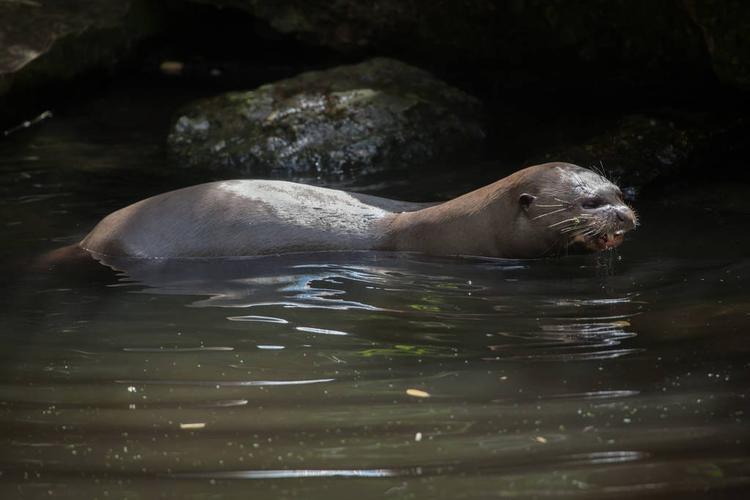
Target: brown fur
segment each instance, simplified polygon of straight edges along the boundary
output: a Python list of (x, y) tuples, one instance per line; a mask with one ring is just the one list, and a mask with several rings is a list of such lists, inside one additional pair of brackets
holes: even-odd
[[(375, 249), (414, 251), (446, 255), (480, 255), (496, 257), (531, 258), (559, 252), (578, 240), (590, 249), (601, 249), (608, 234), (621, 234), (635, 226), (635, 216), (623, 202), (618, 188), (599, 175), (577, 166), (563, 163), (550, 163), (524, 169), (494, 183), (440, 204), (419, 204), (277, 181), (227, 181), (204, 184), (166, 193), (141, 201), (107, 216), (81, 243), (81, 247), (96, 254), (154, 258), (256, 255), (302, 251)], [(582, 209), (581, 200), (600, 199), (601, 205), (593, 209)]]

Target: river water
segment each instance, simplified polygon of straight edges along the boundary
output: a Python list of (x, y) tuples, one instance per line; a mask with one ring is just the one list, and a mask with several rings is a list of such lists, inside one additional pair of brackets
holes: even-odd
[[(704, 207), (672, 208), (656, 200), (635, 202), (643, 224), (616, 252), (545, 260), (519, 261), (370, 252), (301, 254), (260, 258), (118, 263), (128, 274), (93, 263), (77, 269), (39, 270), (31, 262), (45, 251), (76, 241), (104, 214), (145, 196), (193, 182), (186, 172), (168, 171), (162, 146), (163, 132), (173, 102), (161, 95), (154, 111), (154, 96), (132, 90), (97, 100), (0, 140), (0, 233), (3, 271), (0, 384), (0, 498), (444, 498), (684, 498), (688, 497), (743, 498), (750, 490), (749, 382), (750, 268), (747, 215), (709, 211)], [(406, 172), (363, 188), (378, 194), (428, 199), (462, 184), (446, 173), (421, 186)], [(460, 181), (481, 186), (477, 177)]]

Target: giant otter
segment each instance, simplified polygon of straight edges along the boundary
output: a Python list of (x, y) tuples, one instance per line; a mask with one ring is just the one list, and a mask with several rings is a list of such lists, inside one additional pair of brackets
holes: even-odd
[(339, 250), (381, 250), (414, 251), (442, 255), (474, 255), (510, 258), (534, 258), (560, 253), (575, 245), (593, 252), (613, 248), (622, 242), (624, 233), (636, 226), (636, 215), (625, 203), (618, 187), (593, 171), (568, 163), (549, 163), (526, 168), (487, 186), (439, 204), (412, 203), (282, 181), (236, 180), (213, 182), (168, 192), (140, 201), (107, 215), (78, 245), (94, 255), (157, 258), (247, 256), (293, 252)]

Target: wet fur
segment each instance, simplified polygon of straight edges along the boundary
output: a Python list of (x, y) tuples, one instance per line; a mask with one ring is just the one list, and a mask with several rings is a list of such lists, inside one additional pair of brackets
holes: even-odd
[[(584, 240), (599, 231), (619, 227), (606, 209), (597, 214), (583, 214), (578, 201), (588, 196), (600, 196), (607, 199), (610, 208), (627, 209), (616, 186), (592, 171), (567, 163), (550, 163), (524, 169), (494, 183), (443, 203), (419, 204), (280, 181), (237, 180), (208, 183), (162, 194), (133, 204), (105, 217), (81, 243), (80, 247), (94, 254), (148, 258), (242, 256), (307, 251), (342, 250), (402, 250), (444, 255), (477, 255), (520, 258), (540, 257), (566, 249), (576, 238)], [(527, 205), (519, 202), (522, 197), (532, 201)]]

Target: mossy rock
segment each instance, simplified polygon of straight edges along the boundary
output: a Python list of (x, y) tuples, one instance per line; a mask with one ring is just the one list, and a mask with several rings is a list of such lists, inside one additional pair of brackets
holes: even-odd
[(168, 139), (169, 148), (180, 166), (215, 170), (223, 174), (264, 175), (268, 173), (298, 175), (344, 176), (427, 163), (433, 160), (460, 156), (477, 157), (485, 135), (481, 117), (482, 106), (476, 99), (436, 79), (427, 72), (392, 59), (376, 58), (360, 64), (301, 74), (292, 78), (265, 85), (251, 91), (227, 93), (192, 103), (179, 112)]

